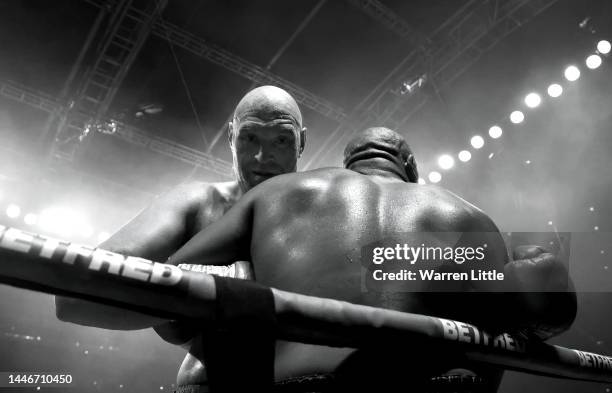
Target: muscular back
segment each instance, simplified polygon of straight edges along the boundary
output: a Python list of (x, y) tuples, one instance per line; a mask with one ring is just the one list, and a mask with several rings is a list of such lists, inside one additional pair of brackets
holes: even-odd
[[(258, 282), (278, 288), (316, 296), (329, 297), (376, 306), (399, 308), (403, 311), (412, 311), (414, 296), (405, 296), (404, 304), (384, 302), (392, 297), (366, 295), (361, 282), (362, 270), (369, 262), (360, 260), (362, 248), (373, 243), (399, 244), (415, 242), (414, 233), (461, 232), (493, 231), (499, 242), (496, 246), (500, 248), (497, 266), (501, 269), (505, 263), (505, 249), (490, 220), (476, 208), (452, 194), (437, 187), (419, 185), (379, 176), (367, 176), (345, 169), (325, 169), (272, 179), (264, 192), (255, 197), (252, 236), (250, 250)], [(425, 290), (423, 286), (413, 285), (408, 289), (412, 291)], [(481, 239), (484, 244), (492, 239)]]

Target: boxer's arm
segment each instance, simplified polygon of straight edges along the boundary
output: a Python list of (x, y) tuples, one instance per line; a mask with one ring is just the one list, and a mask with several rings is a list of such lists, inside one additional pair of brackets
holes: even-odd
[(214, 203), (210, 187), (203, 183), (193, 183), (180, 186), (165, 194), (158, 197), (145, 209), (100, 246), (101, 248), (128, 255), (136, 256), (155, 261), (164, 261), (193, 235), (192, 229), (194, 221), (201, 207)]
[(238, 260), (251, 260), (250, 252), (255, 200), (265, 186), (260, 186), (250, 191), (219, 220), (211, 224), (192, 238), (169, 258), (167, 262), (176, 265), (183, 263), (188, 264), (226, 265)]
[[(185, 245), (168, 258), (167, 263), (176, 265), (184, 264), (225, 265), (237, 260), (250, 260), (250, 243), (252, 231), (252, 223), (254, 211), (254, 200), (257, 193), (253, 190), (248, 193), (219, 220), (210, 225), (190, 239)], [(170, 343), (188, 348), (192, 339), (197, 331), (187, 324), (179, 322), (170, 322), (154, 328), (161, 338)]]
[[(202, 183), (195, 183), (178, 187), (170, 192), (155, 199), (150, 206), (143, 211), (110, 238), (98, 247), (126, 255), (137, 256), (156, 261), (163, 261), (184, 242), (189, 233), (189, 226), (199, 207), (207, 196), (206, 185)], [(163, 323), (164, 320), (117, 308), (76, 299), (60, 297), (55, 298), (57, 318), (63, 321), (109, 329), (128, 330), (142, 329)]]

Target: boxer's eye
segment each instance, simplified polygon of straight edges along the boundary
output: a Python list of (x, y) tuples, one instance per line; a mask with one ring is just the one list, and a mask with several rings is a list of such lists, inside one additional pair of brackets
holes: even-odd
[(289, 143), (289, 138), (282, 136), (278, 138), (277, 139), (276, 141), (278, 145), (282, 145), (282, 146), (290, 144)]
[(242, 141), (250, 143), (253, 143), (257, 141), (257, 137), (253, 134), (242, 134), (239, 139)]

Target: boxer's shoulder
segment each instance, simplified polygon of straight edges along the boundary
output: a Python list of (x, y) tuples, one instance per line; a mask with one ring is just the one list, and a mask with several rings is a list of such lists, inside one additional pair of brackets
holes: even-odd
[(263, 182), (268, 186), (280, 186), (290, 185), (296, 187), (303, 187), (307, 188), (311, 186), (313, 181), (329, 182), (344, 178), (364, 177), (355, 172), (343, 168), (333, 167), (326, 167), (300, 172), (288, 173), (276, 176)]
[(308, 204), (312, 202), (328, 202), (332, 199), (340, 197), (350, 188), (349, 183), (352, 181), (369, 181), (366, 177), (345, 169), (339, 168), (323, 168), (309, 171), (280, 175), (267, 180), (259, 186), (254, 189), (257, 199), (264, 200), (268, 203), (274, 203), (275, 200), (282, 200), (289, 204), (297, 203), (302, 204)]
[(180, 205), (183, 213), (187, 219), (193, 235), (212, 223), (220, 219), (238, 200), (242, 196), (242, 192), (237, 182), (220, 182), (216, 183), (202, 182), (192, 182), (181, 186), (177, 191), (176, 197), (180, 199)]
[(456, 231), (460, 232), (469, 231), (497, 231), (497, 229), (487, 214), (477, 207), (448, 190), (435, 186), (423, 185), (414, 187), (414, 192), (419, 200), (420, 210), (423, 217), (427, 219), (430, 230)]
[(221, 182), (217, 183), (197, 181), (181, 184), (175, 187), (157, 198), (169, 205), (173, 205), (179, 208), (192, 209), (198, 209), (204, 207), (209, 207), (213, 205), (229, 203), (234, 203), (240, 196), (239, 188), (236, 182)]
[(204, 191), (207, 195), (215, 198), (221, 200), (228, 202), (235, 202), (242, 196), (242, 192), (239, 185), (237, 181), (227, 181), (229, 182), (224, 182), (206, 183), (202, 182), (200, 187), (203, 187)]
[(267, 180), (247, 193), (248, 194), (268, 197), (272, 193), (277, 195), (285, 193), (319, 191), (323, 191), (328, 189), (330, 185), (335, 184), (340, 177), (352, 176), (356, 173), (340, 168), (322, 168), (301, 172), (288, 173), (275, 176)]
[(188, 232), (185, 236), (193, 235), (210, 223), (220, 218), (235, 202), (232, 192), (231, 184), (202, 182), (198, 181), (180, 184), (160, 195), (139, 215), (138, 223), (142, 227), (156, 228), (165, 223), (173, 228), (188, 228)]

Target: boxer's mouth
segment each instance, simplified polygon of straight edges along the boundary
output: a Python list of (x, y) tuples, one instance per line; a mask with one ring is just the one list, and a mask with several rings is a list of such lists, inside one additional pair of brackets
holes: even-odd
[(272, 177), (277, 175), (280, 173), (273, 171), (252, 171), (252, 175), (253, 174), (260, 177)]

